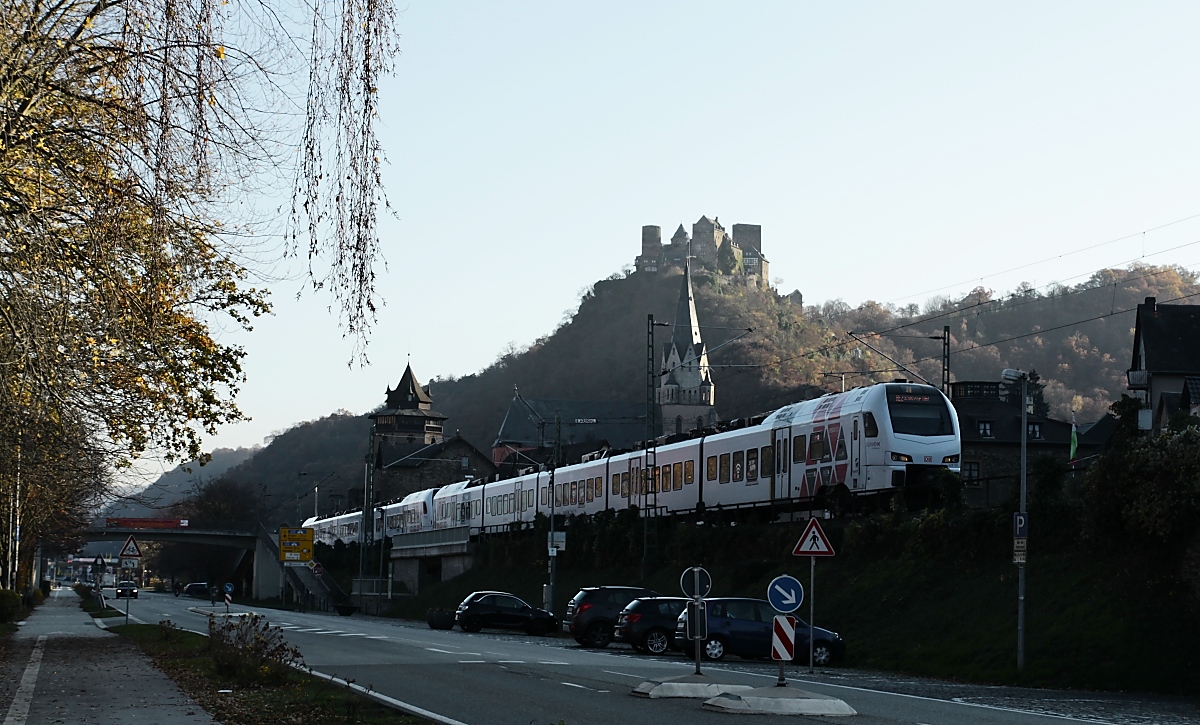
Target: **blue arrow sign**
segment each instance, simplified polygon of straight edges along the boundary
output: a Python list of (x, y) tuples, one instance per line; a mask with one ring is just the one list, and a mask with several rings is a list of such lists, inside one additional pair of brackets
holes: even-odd
[(780, 575), (771, 581), (768, 587), (767, 597), (773, 608), (785, 615), (792, 612), (799, 608), (804, 598), (804, 590), (799, 581), (788, 575)]

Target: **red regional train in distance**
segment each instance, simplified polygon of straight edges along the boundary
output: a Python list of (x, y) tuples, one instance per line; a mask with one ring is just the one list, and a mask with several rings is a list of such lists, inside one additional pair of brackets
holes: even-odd
[[(653, 458), (644, 450), (598, 452), (573, 465), (538, 471), (499, 481), (468, 480), (410, 494), (404, 500), (377, 508), (373, 520), (376, 537), (469, 525), (471, 533), (533, 522), (536, 515), (591, 515), (607, 509), (639, 508), (645, 516), (703, 512), (714, 508), (735, 509), (816, 505), (822, 508), (843, 509), (901, 494), (920, 502), (937, 484), (936, 471), (960, 471), (961, 441), (957, 415), (949, 399), (935, 386), (898, 381), (871, 385), (791, 404), (760, 417), (655, 447)], [(315, 528), (315, 539), (324, 543), (361, 541), (362, 510), (306, 520), (303, 526)]]
[(105, 518), (105, 528), (129, 528), (152, 529), (165, 529), (184, 528), (188, 527), (188, 519), (132, 518)]

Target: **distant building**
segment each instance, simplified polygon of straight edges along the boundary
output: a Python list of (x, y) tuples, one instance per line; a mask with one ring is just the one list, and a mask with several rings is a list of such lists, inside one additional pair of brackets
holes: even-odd
[(741, 279), (752, 285), (766, 287), (769, 279), (769, 263), (762, 251), (761, 225), (734, 224), (730, 235), (716, 218), (702, 217), (693, 224), (691, 237), (681, 223), (667, 245), (663, 246), (660, 227), (652, 225), (642, 226), (642, 251), (635, 259), (635, 270), (640, 273), (658, 273), (664, 270), (683, 268), (691, 257), (697, 267), (719, 275)]
[(519, 469), (549, 462), (557, 439), (565, 464), (578, 463), (582, 455), (607, 448), (616, 449), (630, 449), (645, 438), (646, 424), (646, 407), (644, 403), (527, 399), (517, 393), (513, 398), (492, 448), (492, 463), (501, 468), (501, 476), (515, 475)]
[(671, 339), (662, 346), (660, 370), (656, 388), (656, 400), (662, 425), (662, 434), (669, 435), (715, 426), (718, 419), (715, 407), (715, 387), (711, 378), (706, 346), (700, 328), (694, 300), (689, 261), (685, 259), (684, 270)]
[(1139, 428), (1160, 432), (1175, 411), (1179, 410), (1187, 377), (1200, 377), (1200, 306), (1157, 304), (1155, 297), (1148, 297), (1137, 308), (1131, 365), (1127, 372), (1127, 385), (1132, 397), (1139, 399), (1147, 410), (1144, 419), (1139, 422)]
[[(369, 415), (374, 424), (372, 438), (375, 447), (372, 453), (375, 496), (376, 503), (398, 500), (409, 493), (461, 481), (469, 477), (487, 480), (496, 474), (490, 458), (457, 434), (446, 440), (443, 429), (447, 416), (433, 410), (431, 397), (426, 389), (419, 385), (409, 364), (398, 385), (387, 389), (385, 407)], [(361, 505), (362, 488), (350, 490), (350, 506)]]
[(382, 475), (377, 479), (383, 483), (378, 499), (384, 502), (401, 499), (409, 493), (443, 486), (468, 479), (487, 481), (494, 476), (496, 469), (488, 455), (481, 451), (457, 433), (451, 437), (432, 444), (394, 444), (385, 440), (381, 447)]
[[(959, 381), (951, 384), (951, 397), (959, 420), (961, 439), (960, 473), (965, 487), (968, 503), (973, 506), (993, 506), (1010, 501), (1019, 489), (1022, 402), (1005, 391), (998, 381)], [(1069, 462), (1072, 424), (1026, 411), (1026, 448), (1029, 462), (1044, 456), (1050, 456), (1065, 463)], [(1078, 425), (1077, 468), (1086, 468), (1089, 461), (1106, 446), (1112, 432), (1112, 425)]]

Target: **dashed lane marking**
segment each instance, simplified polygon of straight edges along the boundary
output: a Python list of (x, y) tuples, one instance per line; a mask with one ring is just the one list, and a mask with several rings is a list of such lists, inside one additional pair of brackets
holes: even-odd
[(486, 663), (486, 660), (459, 660), (458, 662), (461, 664), (469, 664), (482, 663)]

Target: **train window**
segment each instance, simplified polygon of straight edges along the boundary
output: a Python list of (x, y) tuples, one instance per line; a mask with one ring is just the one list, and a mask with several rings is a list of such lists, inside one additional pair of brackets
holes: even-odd
[(620, 474), (621, 484), (621, 496), (625, 498), (630, 498), (630, 481), (628, 472), (624, 472)]
[(706, 462), (706, 481), (714, 481), (717, 477), (717, 455), (707, 457)]
[(793, 437), (792, 456), (792, 460), (793, 464), (802, 464), (805, 462), (806, 448), (806, 438), (803, 434)]
[(659, 489), (660, 470), (656, 465), (652, 470), (651, 492), (657, 493)]
[(662, 477), (662, 485), (664, 491), (672, 489), (671, 464), (666, 464), (661, 467)]
[[(762, 471), (767, 472), (773, 471), (774, 463), (772, 459), (773, 451), (770, 446), (763, 446), (760, 451), (760, 466)], [(767, 473), (767, 477), (771, 474)]]
[(825, 443), (825, 434), (824, 430), (814, 430), (810, 438), (807, 456), (809, 462), (816, 462), (822, 459), (824, 455)]
[(547, 499), (547, 487), (541, 487), (539, 497), (541, 507), (542, 506), (548, 506)]
[(599, 500), (603, 498), (603, 477), (597, 477), (594, 479), (595, 495), (596, 499)]
[(586, 495), (586, 499), (589, 503), (594, 500), (594, 490), (592, 485), (593, 479), (587, 478), (585, 483)]
[(683, 474), (683, 462), (677, 462), (672, 465), (673, 486), (675, 490), (681, 490), (686, 480)]
[(531, 488), (526, 495), (526, 508), (532, 507), (534, 502), (533, 499), (533, 492)]
[(789, 443), (789, 439), (786, 437), (781, 440), (781, 447), (780, 454), (778, 457), (778, 464), (780, 467), (780, 473), (786, 473), (787, 471), (789, 455), (788, 456)]
[(754, 448), (746, 450), (746, 481), (755, 481), (758, 477), (758, 450)]
[(474, 511), (475, 515), (479, 515), (481, 510), (482, 504), (482, 499), (478, 499), (473, 502), (474, 506)]
[(743, 480), (744, 476), (744, 452), (740, 450), (732, 453), (732, 480), (735, 482), (739, 482)]
[(830, 437), (836, 434), (836, 429), (831, 429), (826, 432), (828, 434), (823, 444), (823, 454), (820, 462), (831, 462), (833, 454), (833, 449)]
[(569, 485), (569, 497), (568, 501), (569, 505), (574, 505), (577, 501), (577, 482), (571, 482)]
[(719, 475), (718, 480), (720, 484), (728, 483), (730, 479), (730, 454), (725, 453), (719, 455)]
[(847, 460), (848, 457), (846, 444), (844, 436), (840, 436), (836, 445), (835, 460), (842, 461)]
[(867, 438), (873, 438), (878, 437), (879, 431), (877, 423), (873, 414), (865, 411), (863, 420), (864, 426), (864, 436)]
[(613, 473), (611, 480), (611, 495), (615, 497), (620, 495), (619, 482), (619, 474)]

